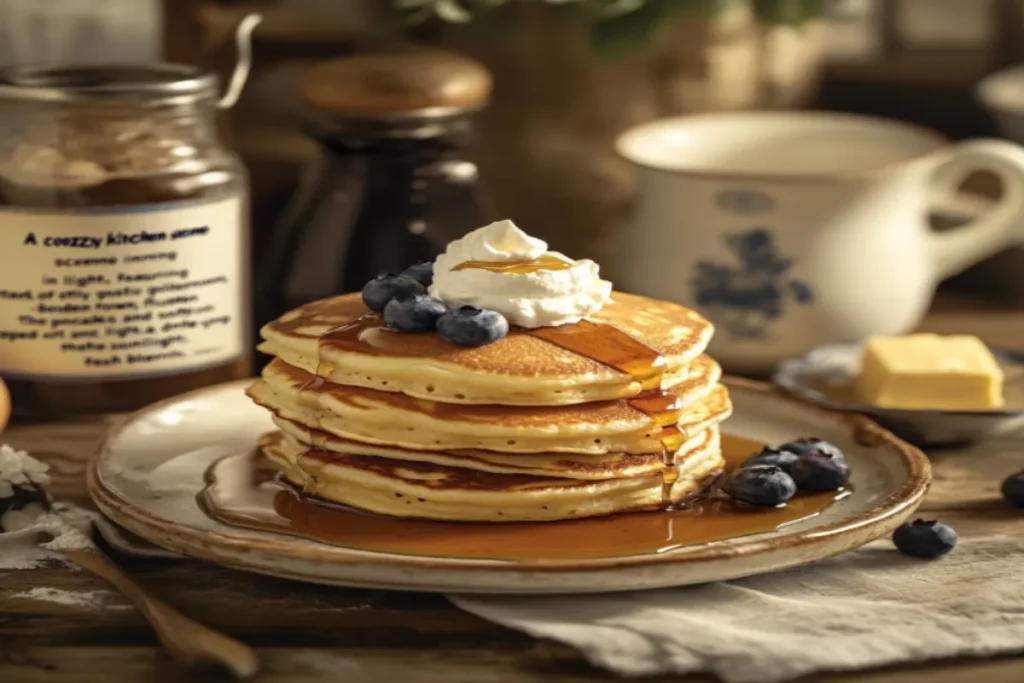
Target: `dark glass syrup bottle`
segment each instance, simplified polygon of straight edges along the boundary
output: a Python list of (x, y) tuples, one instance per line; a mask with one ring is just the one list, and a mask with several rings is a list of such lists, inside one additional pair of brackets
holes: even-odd
[(256, 320), (261, 325), (304, 303), (359, 289), (371, 278), (383, 272), (398, 272), (419, 261), (433, 259), (448, 243), (484, 223), (490, 216), (481, 203), (476, 165), (466, 158), (472, 114), (484, 104), (490, 92), (491, 77), (483, 67), (464, 57), (437, 50), (410, 48), (395, 52), (355, 55), (317, 65), (303, 74), (299, 93), (309, 109), (309, 129), (324, 151), (319, 163), (306, 172), (298, 191), (278, 225), (263, 263), (256, 266)]

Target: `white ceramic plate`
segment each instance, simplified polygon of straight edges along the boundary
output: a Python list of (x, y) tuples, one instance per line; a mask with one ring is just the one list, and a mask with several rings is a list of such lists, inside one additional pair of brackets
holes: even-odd
[(777, 531), (649, 554), (573, 560), (494, 561), (361, 551), (298, 538), (228, 526), (208, 518), (195, 502), (208, 466), (219, 457), (252, 448), (258, 435), (273, 427), (267, 414), (244, 397), (245, 381), (207, 388), (142, 410), (110, 433), (89, 467), (89, 490), (101, 510), (116, 522), (153, 543), (172, 551), (243, 570), (323, 584), (419, 591), (497, 593), (584, 593), (667, 587), (740, 577), (806, 563), (847, 551), (890, 532), (913, 512), (923, 497), (931, 476), (924, 454), (864, 418), (826, 411), (803, 404), (769, 385), (729, 379), (736, 414), (723, 426), (727, 433), (775, 444), (799, 437), (818, 436), (834, 443), (846, 452), (852, 468), (852, 492), (813, 518), (789, 525)]

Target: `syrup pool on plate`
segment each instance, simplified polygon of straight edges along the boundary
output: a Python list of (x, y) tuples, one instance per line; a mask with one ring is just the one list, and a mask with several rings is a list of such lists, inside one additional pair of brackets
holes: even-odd
[[(798, 494), (782, 508), (754, 509), (711, 496), (696, 499), (684, 508), (624, 514), (588, 519), (535, 523), (465, 523), (393, 518), (359, 512), (307, 497), (275, 478), (275, 470), (257, 451), (234, 454), (217, 461), (207, 473), (207, 486), (199, 496), (199, 504), (210, 517), (229, 525), (296, 536), (352, 549), (406, 554), (515, 561), (573, 559), (648, 554), (772, 531), (816, 515), (845, 493)], [(731, 435), (722, 435), (722, 449), (730, 470), (764, 445)]]

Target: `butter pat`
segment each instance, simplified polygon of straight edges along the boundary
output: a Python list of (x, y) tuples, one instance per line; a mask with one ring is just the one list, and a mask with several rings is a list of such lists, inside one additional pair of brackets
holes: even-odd
[(880, 407), (910, 409), (982, 410), (996, 409), (1003, 406), (1003, 372), (986, 345), (974, 336), (941, 336), (933, 334), (916, 334), (901, 337), (868, 339), (863, 352), (861, 371), (855, 383), (861, 401)]

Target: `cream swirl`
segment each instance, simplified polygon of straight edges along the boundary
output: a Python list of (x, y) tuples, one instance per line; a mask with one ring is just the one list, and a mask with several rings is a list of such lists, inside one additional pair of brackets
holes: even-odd
[(572, 260), (558, 252), (549, 252), (546, 242), (528, 235), (509, 220), (502, 220), (480, 228), (451, 243), (434, 264), (434, 279), (429, 293), (452, 306), (469, 305), (501, 312), (512, 325), (531, 328), (572, 324), (600, 310), (609, 300), (612, 284), (599, 278), (599, 266), (591, 260)]

